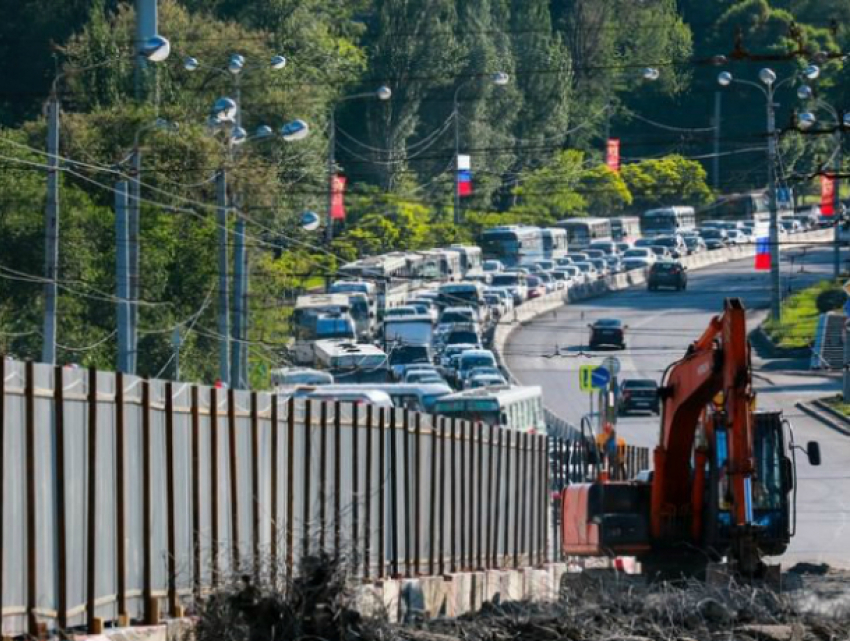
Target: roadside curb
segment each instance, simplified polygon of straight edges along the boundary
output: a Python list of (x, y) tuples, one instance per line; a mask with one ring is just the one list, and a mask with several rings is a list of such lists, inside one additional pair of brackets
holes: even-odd
[(830, 428), (846, 436), (850, 436), (850, 423), (843, 417), (839, 420), (833, 417), (831, 408), (826, 409), (831, 411), (824, 410), (821, 406), (825, 407), (822, 402), (816, 400), (810, 403), (800, 402), (795, 403), (796, 408)]

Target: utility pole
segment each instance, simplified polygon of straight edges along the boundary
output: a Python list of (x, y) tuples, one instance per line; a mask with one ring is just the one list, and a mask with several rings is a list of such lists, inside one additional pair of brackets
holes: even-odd
[(721, 119), (722, 93), (719, 91), (715, 91), (714, 102), (714, 120), (713, 118), (714, 134), (713, 157), (712, 163), (713, 185), (716, 194), (720, 192), (720, 151), (721, 129)]
[(458, 94), (460, 90), (466, 82), (458, 87), (454, 94), (453, 109), (453, 115), (455, 135), (455, 165), (454, 188), (454, 203), (453, 220), (455, 225), (461, 224), (460, 199), (460, 191), (458, 182), (459, 172), (460, 131), (460, 126), (458, 100)]
[(128, 201), (128, 181), (118, 181), (115, 187), (116, 264), (116, 275), (118, 306), (117, 312), (118, 330), (118, 348), (117, 371), (124, 373), (130, 373), (131, 362), (130, 357), (131, 348), (130, 339), (130, 291), (129, 264)]
[(229, 306), (228, 251), (227, 247), (228, 239), (227, 215), (228, 211), (226, 167), (223, 166), (216, 176), (216, 184), (217, 206), (216, 217), (218, 229), (218, 270), (219, 274), (218, 295), (219, 368), (219, 378), (222, 384), (230, 386)]
[(58, 263), (59, 247), (59, 119), (60, 106), (56, 87), (59, 77), (54, 82), (48, 104), (47, 124), (48, 128), (47, 144), (48, 158), (48, 167), (45, 221), (45, 302), (43, 330), (42, 363), (55, 364), (56, 356), (56, 328)]
[(781, 320), (781, 300), (780, 263), (778, 221), (778, 212), (775, 183), (776, 151), (775, 112), (773, 83), (768, 86), (767, 97), (768, 160), (769, 231), (770, 252), (771, 262), (770, 270), (771, 282), (771, 317), (776, 321)]
[(126, 373), (135, 374), (137, 370), (138, 346), (138, 303), (140, 296), (140, 264), (139, 243), (141, 187), (140, 183), (141, 163), (141, 150), (137, 143), (132, 153), (130, 175), (128, 213), (128, 235), (129, 249), (128, 253), (129, 269), (129, 304), (130, 310), (129, 365)]
[(245, 317), (244, 301), (245, 281), (245, 220), (237, 211), (237, 218), (234, 231), (234, 249), (233, 262), (234, 268), (233, 319), (231, 353), (231, 370), (230, 379), (231, 387), (238, 389), (244, 389), (244, 382), (242, 378), (243, 333)]
[(144, 44), (158, 34), (158, 11), (157, 0), (135, 0), (136, 19), (135, 50), (134, 91), (136, 99), (141, 100), (145, 97), (147, 86), (148, 63), (143, 53)]

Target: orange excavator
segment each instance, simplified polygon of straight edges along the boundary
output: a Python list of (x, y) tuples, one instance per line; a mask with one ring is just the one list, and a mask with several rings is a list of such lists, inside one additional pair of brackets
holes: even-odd
[(653, 455), (654, 470), (641, 472), (635, 480), (611, 481), (603, 474), (595, 481), (570, 485), (563, 491), (561, 503), (562, 550), (567, 556), (636, 556), (646, 574), (703, 576), (709, 565), (726, 561), (729, 570), (744, 577), (759, 578), (769, 571), (763, 558), (783, 554), (795, 530), (796, 451), (804, 451), (812, 465), (820, 464), (819, 444), (810, 441), (805, 449), (794, 442), (792, 426), (777, 412), (754, 412), (750, 348), (746, 331), (745, 307), (739, 298), (725, 300), (723, 314), (714, 317), (701, 337), (689, 346), (684, 357), (667, 368), (659, 391), (662, 407), (660, 441)]

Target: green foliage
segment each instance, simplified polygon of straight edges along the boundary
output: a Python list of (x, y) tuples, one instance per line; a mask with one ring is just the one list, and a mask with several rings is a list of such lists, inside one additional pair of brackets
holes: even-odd
[(707, 204), (712, 199), (712, 194), (706, 183), (707, 173), (700, 163), (686, 159), (676, 154), (662, 158), (625, 165), (621, 170), (621, 176), (632, 195), (635, 208), (641, 210), (657, 206), (673, 204), (685, 204), (697, 206)]
[(777, 345), (790, 348), (811, 346), (814, 339), (820, 312), (817, 301), (821, 295), (827, 292), (840, 291), (840, 284), (832, 281), (824, 281), (800, 291), (786, 299), (782, 304), (782, 316), (781, 321), (767, 320), (764, 326), (766, 332)]
[(578, 191), (583, 172), (584, 153), (571, 150), (559, 153), (554, 159), (552, 163), (538, 169), (525, 172), (520, 176), (520, 185), (513, 191), (519, 200), (513, 211), (534, 216), (543, 223), (551, 224), (558, 219), (583, 213), (586, 207), (586, 200)]

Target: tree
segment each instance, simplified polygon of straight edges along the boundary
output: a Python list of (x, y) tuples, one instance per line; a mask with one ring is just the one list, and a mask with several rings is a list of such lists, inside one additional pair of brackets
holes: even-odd
[(613, 171), (606, 165), (598, 165), (582, 172), (577, 190), (586, 201), (588, 214), (595, 216), (609, 216), (632, 204), (633, 198), (622, 176), (618, 173)]
[(712, 194), (706, 183), (706, 172), (698, 162), (686, 159), (678, 155), (671, 155), (663, 158), (644, 161), (625, 165), (621, 170), (621, 176), (633, 196), (635, 208), (643, 209), (674, 204), (703, 205), (711, 201)]
[(532, 214), (548, 224), (565, 217), (584, 213), (586, 206), (586, 200), (578, 191), (583, 171), (584, 155), (580, 152), (572, 150), (558, 153), (551, 163), (540, 168), (524, 172), (520, 177), (520, 185), (514, 190), (519, 202), (511, 211), (515, 213)]

